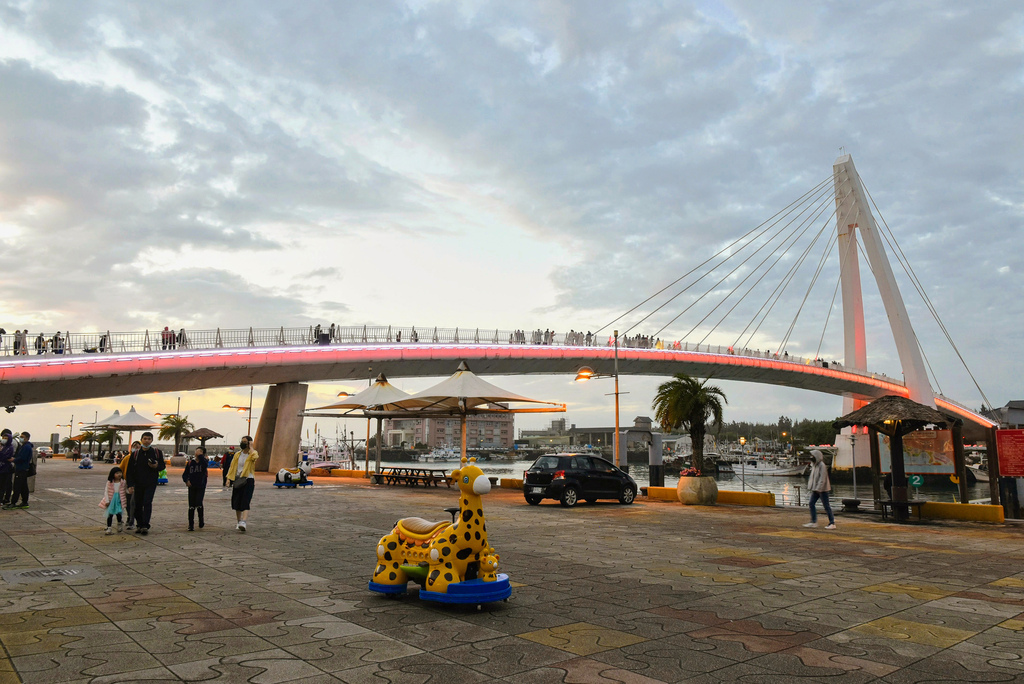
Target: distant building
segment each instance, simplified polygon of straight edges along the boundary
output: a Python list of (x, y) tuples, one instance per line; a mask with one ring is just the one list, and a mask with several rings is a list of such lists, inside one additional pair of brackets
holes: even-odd
[[(562, 419), (553, 420), (548, 428), (537, 430), (529, 430), (521, 429), (517, 442), (519, 446), (531, 448), (566, 446), (570, 445), (570, 437), (569, 432), (566, 428), (566, 420)], [(575, 425), (571, 425), (571, 429), (575, 429)]]
[(982, 414), (999, 423), (1001, 428), (1008, 429), (1019, 429), (1024, 428), (1024, 400), (1014, 400), (1008, 402), (1004, 407), (982, 411)]
[[(459, 447), (461, 443), (461, 419), (457, 416), (446, 416), (426, 418), (396, 418), (384, 420), (382, 427), (384, 442), (387, 446), (412, 448), (417, 444), (425, 444), (428, 448)], [(469, 416), (467, 420), (467, 449), (512, 449), (514, 434), (514, 413), (496, 413), (492, 414)]]

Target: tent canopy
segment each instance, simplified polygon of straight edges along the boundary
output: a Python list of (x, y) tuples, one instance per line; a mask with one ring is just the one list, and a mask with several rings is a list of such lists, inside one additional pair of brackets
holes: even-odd
[(394, 410), (396, 402), (409, 398), (409, 394), (397, 388), (390, 384), (384, 374), (380, 374), (373, 385), (341, 401), (327, 406), (319, 407), (315, 410), (339, 409), (354, 410), (373, 408), (380, 410)]
[(484, 380), (469, 370), (465, 362), (461, 362), (455, 374), (435, 385), (400, 401), (395, 402), (396, 406), (403, 409), (436, 410), (442, 409), (453, 412), (464, 412), (469, 409), (481, 408), (489, 404), (504, 404), (512, 402), (542, 404), (563, 406), (559, 403), (534, 400), (503, 389)]
[(221, 438), (224, 436), (212, 430), (204, 427), (193, 431), (183, 436), (186, 439), (198, 439), (204, 441), (213, 438)]

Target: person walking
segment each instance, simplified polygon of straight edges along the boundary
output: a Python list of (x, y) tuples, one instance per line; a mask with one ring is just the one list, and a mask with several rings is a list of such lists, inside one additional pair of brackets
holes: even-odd
[(28, 478), (33, 474), (32, 470), (34, 466), (32, 462), (32, 457), (34, 446), (30, 441), (30, 434), (26, 432), (21, 432), (21, 445), (16, 447), (13, 461), (14, 469), (13, 490), (11, 501), (5, 508), (11, 509), (16, 508), (29, 508), (29, 497)]
[(0, 434), (0, 505), (5, 505), (10, 504), (13, 487), (14, 465), (13, 466), (15, 452), (13, 440), (13, 434), (11, 430), (4, 428)]
[(232, 450), (228, 453), (222, 454), (220, 464), (222, 472), (222, 487), (225, 488), (228, 486), (228, 474), (234, 454)]
[[(126, 495), (126, 529), (132, 532), (135, 528), (135, 514), (134, 497), (129, 490)], [(141, 445), (139, 441), (133, 441), (130, 446), (128, 452), (120, 460), (118, 464), (125, 478), (129, 468), (131, 461), (133, 455)], [(116, 455), (113, 461), (117, 462)]]
[(228, 470), (228, 479), (232, 486), (231, 505), (236, 514), (237, 524), (236, 529), (241, 533), (246, 533), (247, 520), (255, 484), (254, 475), (258, 452), (251, 448), (252, 436), (245, 436), (240, 441), (240, 451), (235, 453)]
[(205, 447), (200, 446), (195, 449), (193, 458), (189, 460), (183, 471), (182, 478), (188, 489), (188, 531), (194, 531), (195, 516), (198, 511), (198, 523), (201, 530), (205, 525), (203, 504), (208, 478), (208, 460)]
[(121, 533), (124, 529), (122, 516), (127, 507), (127, 498), (126, 483), (123, 478), (123, 473), (121, 469), (115, 466), (109, 471), (104, 497), (100, 504), (106, 511), (106, 527), (105, 534), (110, 535), (114, 533), (112, 523), (115, 516), (117, 520), (117, 532)]
[(816, 502), (820, 499), (824, 509), (828, 516), (829, 522), (825, 529), (836, 530), (834, 516), (829, 501), (829, 494), (831, 487), (827, 466), (824, 464), (822, 451), (814, 449), (810, 452), (814, 460), (808, 480), (808, 489), (811, 493), (809, 506), (811, 519), (809, 523), (805, 523), (803, 527), (817, 527)]
[(153, 441), (153, 433), (146, 431), (140, 437), (141, 447), (132, 454), (128, 469), (125, 473), (128, 493), (133, 495), (135, 510), (136, 533), (146, 536), (150, 529), (153, 499), (158, 483), (158, 474), (166, 468), (164, 457), (161, 451), (151, 446)]

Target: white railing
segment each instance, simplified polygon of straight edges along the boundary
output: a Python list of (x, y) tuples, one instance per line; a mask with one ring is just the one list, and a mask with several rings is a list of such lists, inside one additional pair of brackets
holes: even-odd
[[(13, 332), (0, 336), (0, 355), (13, 356), (17, 347), (20, 355), (160, 352), (165, 351), (290, 346), (433, 343), (451, 344), (526, 345), (584, 347), (611, 347), (613, 342), (610, 336), (574, 332), (558, 333), (548, 330), (527, 331), (454, 327), (364, 325), (360, 326), (323, 326), (200, 330), (156, 331), (61, 333), (54, 335), (23, 336), (17, 344)], [(902, 384), (898, 381), (882, 374), (847, 368), (837, 363), (763, 350), (739, 349), (723, 345), (700, 345), (687, 342), (622, 336), (618, 341), (621, 349), (639, 348), (739, 356), (804, 365), (819, 366)]]

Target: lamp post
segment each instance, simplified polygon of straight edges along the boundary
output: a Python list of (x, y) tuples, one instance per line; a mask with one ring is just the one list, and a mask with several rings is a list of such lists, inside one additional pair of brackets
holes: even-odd
[(613, 443), (614, 465), (620, 468), (620, 441), (619, 437), (620, 425), (619, 397), (620, 393), (619, 388), (618, 355), (618, 332), (616, 329), (613, 333), (614, 355), (614, 369), (612, 374), (598, 374), (591, 368), (587, 366), (581, 367), (576, 376), (575, 381), (581, 383), (586, 382), (594, 378), (606, 378), (610, 377), (614, 379), (614, 430)]
[(742, 491), (745, 491), (745, 468), (746, 456), (744, 447), (746, 443), (746, 438), (743, 436), (739, 437), (739, 442), (741, 449), (741, 473)]
[(248, 407), (244, 406), (235, 406), (226, 404), (222, 406), (222, 409), (227, 410), (236, 410), (240, 413), (247, 413), (247, 425), (246, 436), (251, 436), (252, 405), (253, 397), (253, 386), (250, 386), (250, 399)]

